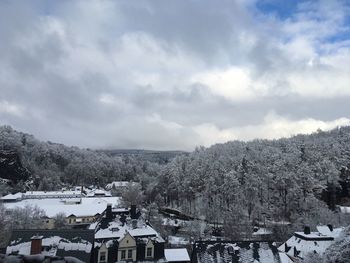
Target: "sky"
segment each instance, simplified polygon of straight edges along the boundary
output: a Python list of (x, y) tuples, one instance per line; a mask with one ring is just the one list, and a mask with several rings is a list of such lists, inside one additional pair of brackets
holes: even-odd
[(207, 146), (232, 140), (272, 139), (314, 132), (318, 129), (326, 130), (350, 124), (350, 0), (315, 0), (309, 1), (283, 0), (169, 0), (61, 1), (34, 1), (1, 0), (0, 8), (0, 125), (10, 125), (15, 129), (32, 134), (39, 139), (89, 148), (117, 148), (191, 151), (197, 146)]

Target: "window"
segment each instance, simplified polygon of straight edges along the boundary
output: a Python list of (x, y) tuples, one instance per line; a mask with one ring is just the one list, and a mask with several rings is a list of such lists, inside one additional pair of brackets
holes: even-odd
[(106, 259), (106, 252), (104, 251), (100, 251), (99, 258), (99, 263), (103, 263), (107, 262)]
[(126, 257), (126, 252), (127, 251), (123, 250), (121, 252), (121, 259), (125, 259)]
[(147, 258), (152, 257), (152, 253), (153, 251), (151, 250), (154, 250), (150, 247), (148, 247), (146, 251), (146, 256)]
[(130, 248), (128, 251), (128, 258), (131, 259), (132, 257), (132, 250)]

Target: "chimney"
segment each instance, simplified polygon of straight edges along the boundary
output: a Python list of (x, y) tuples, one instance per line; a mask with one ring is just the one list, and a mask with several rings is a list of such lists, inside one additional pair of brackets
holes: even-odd
[(327, 225), (330, 231), (333, 232), (333, 226), (330, 224)]
[(306, 235), (311, 233), (310, 228), (309, 226), (305, 226), (304, 229), (304, 234), (306, 234)]
[(112, 205), (111, 204), (107, 204), (106, 213), (106, 219), (112, 219)]
[(132, 219), (131, 224), (132, 222), (132, 228), (135, 229), (137, 228), (137, 223), (139, 222), (135, 219)]
[(33, 255), (37, 254), (41, 254), (42, 250), (42, 240), (43, 236), (40, 236), (36, 235), (38, 236), (33, 236), (31, 239), (31, 250), (30, 254)]
[(122, 226), (124, 226), (126, 222), (126, 217), (123, 213), (120, 217), (120, 221), (122, 224)]
[(136, 216), (136, 205), (131, 205), (130, 214), (131, 219), (137, 219)]

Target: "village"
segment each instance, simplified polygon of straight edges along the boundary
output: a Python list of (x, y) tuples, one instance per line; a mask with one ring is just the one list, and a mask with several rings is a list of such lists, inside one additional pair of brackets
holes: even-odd
[[(333, 244), (343, 231), (343, 227), (335, 228), (331, 225), (321, 225), (317, 227), (317, 231), (311, 231), (310, 227), (306, 226), (283, 243), (272, 240), (270, 229), (262, 227), (255, 227), (252, 237), (242, 240), (229, 240), (217, 233), (217, 226), (213, 225), (209, 238), (202, 238), (203, 229), (192, 229), (195, 219), (188, 216), (175, 209), (169, 208), (158, 208), (156, 214), (151, 215), (151, 211), (147, 210), (140, 204), (123, 202), (122, 193), (128, 190), (128, 186), (138, 184), (133, 182), (114, 182), (102, 187), (91, 186), (89, 187), (79, 186), (59, 191), (29, 191), (22, 193), (9, 194), (0, 198), (7, 212), (17, 208), (25, 208), (29, 205), (37, 206), (46, 213), (41, 219), (41, 227), (34, 229), (13, 229), (8, 245), (1, 250), (0, 262), (13, 262), (5, 260), (17, 259), (24, 260), (19, 262), (87, 262), (107, 263), (120, 262), (148, 262), (197, 263), (253, 262), (276, 262), (287, 263), (298, 262), (310, 253), (321, 254)], [(64, 215), (62, 226), (57, 228), (57, 214)], [(152, 216), (161, 221), (160, 225), (151, 220)], [(341, 212), (347, 213), (347, 207), (340, 207)]]

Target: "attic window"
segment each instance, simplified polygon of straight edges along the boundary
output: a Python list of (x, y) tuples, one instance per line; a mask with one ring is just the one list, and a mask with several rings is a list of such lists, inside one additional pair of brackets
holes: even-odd
[(106, 252), (104, 251), (100, 251), (99, 258), (99, 263), (106, 263), (107, 262), (106, 259)]
[(153, 251), (152, 247), (148, 247), (146, 251), (146, 256), (147, 258), (151, 258), (153, 253)]

